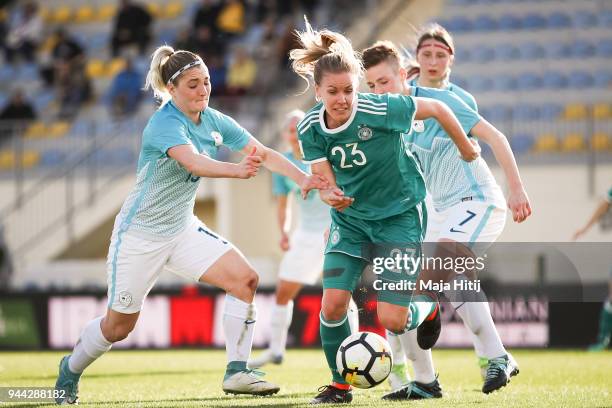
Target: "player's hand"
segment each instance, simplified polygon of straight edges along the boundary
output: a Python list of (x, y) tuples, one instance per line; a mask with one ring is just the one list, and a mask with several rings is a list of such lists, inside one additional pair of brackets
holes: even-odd
[(344, 196), (344, 192), (338, 188), (331, 188), (333, 189), (321, 190), (320, 195), (322, 201), (331, 206), (338, 211), (342, 211), (349, 206), (354, 202), (354, 198)]
[(513, 220), (518, 223), (520, 223), (527, 219), (532, 213), (529, 200), (527, 195), (524, 189), (521, 187), (510, 191), (508, 199), (508, 206), (512, 212)]
[(289, 238), (288, 234), (287, 234), (283, 232), (279, 243), (281, 250), (285, 252), (289, 250), (290, 248)]
[(254, 147), (252, 152), (248, 155), (243, 158), (241, 162), (237, 164), (237, 178), (246, 179), (256, 176), (258, 173), (258, 171), (262, 164), (262, 160), (261, 156), (256, 156), (256, 148)]
[(572, 237), (572, 240), (575, 241), (579, 239), (581, 237), (587, 232), (587, 228), (583, 227), (575, 231)]
[(460, 148), (460, 156), (464, 161), (469, 162), (476, 160), (480, 155), (481, 149), (478, 143), (475, 139), (470, 138), (469, 140), (471, 145), (464, 148)]
[(313, 175), (309, 175), (305, 177), (300, 186), (301, 190), (302, 199), (306, 199), (307, 196), (310, 190), (316, 189), (323, 190), (329, 188), (329, 183), (326, 178), (320, 175), (315, 174)]

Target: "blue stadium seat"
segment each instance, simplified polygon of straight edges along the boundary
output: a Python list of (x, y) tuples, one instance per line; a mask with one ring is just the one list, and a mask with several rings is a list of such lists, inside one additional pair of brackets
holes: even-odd
[(547, 22), (547, 26), (552, 29), (560, 29), (567, 28), (571, 26), (571, 21), (570, 17), (566, 14), (561, 12), (554, 12), (548, 15)]
[(608, 9), (602, 11), (598, 13), (598, 19), (599, 25), (600, 27), (609, 29), (612, 25), (612, 9)]
[(467, 88), (468, 86), (467, 82), (465, 78), (460, 76), (453, 76), (451, 79), (451, 81), (457, 85), (462, 88)]
[(520, 49), (516, 48), (511, 44), (499, 44), (494, 50), (495, 55), (495, 59), (503, 61), (512, 61), (520, 58)]
[(26, 63), (21, 65), (20, 65), (16, 73), (15, 79), (18, 81), (22, 81), (26, 82), (33, 81), (37, 80), (39, 76), (38, 71), (38, 65), (34, 63)]
[(612, 39), (606, 39), (599, 41), (596, 46), (596, 54), (598, 57), (607, 58), (612, 58)]
[(499, 75), (494, 77), (493, 82), (493, 88), (497, 91), (514, 91), (517, 87), (516, 80), (512, 77), (508, 75)]
[(517, 154), (527, 153), (533, 145), (534, 139), (533, 135), (528, 134), (524, 133), (520, 133), (509, 136), (509, 142), (514, 153)]
[(537, 75), (533, 73), (528, 72), (518, 76), (516, 84), (519, 90), (533, 90), (541, 88), (543, 86), (543, 82), (541, 78)]
[(474, 48), (473, 48), (471, 52), (473, 60), (480, 63), (489, 63), (490, 61), (495, 59), (495, 53), (493, 48), (485, 46), (479, 46)]
[(513, 117), (515, 120), (519, 120), (523, 121), (539, 119), (540, 115), (538, 106), (526, 104), (519, 104), (513, 107)]
[(468, 79), (467, 89), (474, 92), (486, 92), (491, 90), (492, 86), (492, 81), (490, 78), (478, 76), (473, 76)]
[(592, 44), (586, 41), (582, 40), (576, 40), (571, 46), (571, 53), (574, 58), (589, 58), (595, 55), (595, 49)]
[(521, 59), (528, 60), (539, 59), (545, 57), (545, 51), (543, 47), (538, 44), (532, 43), (525, 43), (518, 47), (519, 54)]
[(530, 13), (523, 18), (522, 23), (522, 28), (529, 30), (538, 30), (546, 28), (547, 24), (546, 19), (542, 15), (534, 13)]
[(175, 37), (176, 39), (177, 29), (175, 28), (165, 28), (158, 32), (157, 38), (159, 43), (165, 43), (170, 44), (174, 43)]
[(598, 71), (594, 76), (594, 86), (597, 88), (608, 88), (612, 87), (612, 71)]
[(54, 100), (55, 96), (54, 92), (50, 90), (45, 90), (45, 91), (38, 93), (35, 98), (32, 98), (32, 102), (37, 113), (42, 113), (49, 105), (52, 100)]
[(547, 57), (551, 59), (561, 59), (570, 58), (572, 54), (572, 51), (569, 45), (564, 43), (557, 43), (553, 42), (549, 44), (545, 49)]
[(471, 53), (468, 49), (464, 47), (459, 47), (461, 48), (456, 49), (456, 52), (455, 57), (458, 62), (461, 63), (469, 62), (471, 59)]
[(572, 88), (590, 88), (594, 83), (593, 77), (589, 73), (582, 71), (573, 71), (568, 77), (568, 86)]
[(500, 30), (508, 31), (515, 30), (522, 28), (522, 24), (521, 20), (517, 17), (513, 15), (508, 14), (504, 14), (499, 18), (498, 22), (498, 26)]
[(575, 28), (588, 29), (593, 27), (597, 25), (597, 16), (589, 12), (584, 11), (580, 11), (572, 14), (572, 24)]
[(563, 110), (563, 108), (561, 105), (553, 103), (549, 103), (541, 106), (540, 109), (540, 116), (542, 119), (549, 120), (558, 119), (558, 118)]
[(493, 31), (497, 29), (497, 23), (491, 16), (487, 15), (478, 15), (473, 22), (473, 30), (478, 31)]
[(56, 149), (48, 149), (40, 153), (41, 155), (39, 164), (42, 166), (57, 166), (65, 163), (67, 158), (66, 152), (62, 150)]
[(5, 82), (9, 82), (15, 78), (16, 72), (15, 68), (12, 65), (8, 64), (3, 64), (0, 68), (0, 81)]
[(82, 44), (86, 45), (87, 49), (93, 52), (94, 54), (103, 49), (110, 46), (110, 39), (107, 31), (101, 31), (99, 32), (93, 32), (86, 36)]
[(558, 72), (552, 71), (553, 72), (548, 72), (544, 75), (542, 79), (544, 87), (550, 89), (556, 90), (558, 89), (562, 89), (566, 88), (568, 84), (567, 78), (562, 74)]
[(511, 114), (510, 110), (507, 106), (503, 105), (496, 104), (488, 108), (488, 115), (490, 116), (485, 116), (485, 118), (491, 121), (502, 121), (507, 120), (511, 118)]

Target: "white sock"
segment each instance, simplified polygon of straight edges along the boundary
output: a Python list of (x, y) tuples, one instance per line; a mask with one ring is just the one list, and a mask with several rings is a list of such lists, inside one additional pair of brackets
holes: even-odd
[(347, 313), (351, 334), (359, 332), (359, 311), (357, 306), (352, 297), (351, 297), (348, 308)]
[(406, 358), (403, 347), (398, 334), (392, 332), (386, 329), (386, 338), (389, 343), (390, 344), (393, 358), (393, 365), (402, 365), (406, 364)]
[(103, 316), (101, 316), (89, 322), (83, 330), (80, 337), (73, 350), (68, 362), (68, 366), (71, 372), (76, 373), (81, 373), (94, 361), (110, 349), (113, 344), (104, 337), (100, 326)]
[(412, 362), (414, 373), (414, 380), (421, 383), (428, 384), (435, 380), (435, 374), (432, 357), (431, 349), (425, 350), (421, 349), (417, 341), (417, 330), (410, 330), (398, 336), (404, 348), (407, 358)]
[(275, 303), (272, 309), (271, 318), (271, 336), (269, 348), (275, 356), (283, 355), (286, 348), (288, 330), (291, 324), (293, 311), (293, 301), (289, 301), (286, 305), (280, 305)]
[(478, 357), (483, 357), (488, 359), (500, 357), (507, 354), (492, 319), (488, 302), (451, 302), (457, 313), (462, 319), (467, 329), (472, 335), (475, 350)]
[(229, 295), (226, 295), (225, 302), (223, 320), (223, 325), (226, 341), (226, 347), (228, 362), (239, 361), (247, 361), (251, 352), (256, 318), (256, 308), (254, 303), (249, 304)]

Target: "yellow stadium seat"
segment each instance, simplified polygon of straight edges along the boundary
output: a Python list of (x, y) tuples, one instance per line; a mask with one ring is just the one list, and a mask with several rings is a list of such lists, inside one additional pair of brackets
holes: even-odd
[(591, 140), (591, 148), (596, 151), (604, 151), (612, 149), (612, 141), (609, 135), (605, 133), (599, 132), (594, 134)]
[(75, 11), (74, 15), (74, 19), (75, 23), (88, 23), (94, 20), (94, 15), (95, 15), (93, 7), (92, 7), (88, 5), (82, 5)]
[(47, 130), (47, 129), (44, 123), (39, 121), (36, 121), (29, 126), (25, 133), (25, 137), (28, 138), (38, 138), (45, 137)]
[(586, 105), (577, 103), (578, 104), (570, 104), (566, 106), (562, 115), (563, 118), (569, 120), (580, 120), (585, 119), (588, 115), (588, 109)]
[(596, 119), (607, 119), (612, 118), (612, 108), (610, 104), (606, 103), (598, 103), (600, 104), (595, 104), (593, 107), (593, 117)]
[(146, 7), (150, 14), (155, 18), (159, 17), (163, 17), (161, 10), (162, 10), (160, 4), (156, 3), (148, 3), (147, 2)]
[(104, 63), (100, 60), (96, 59), (91, 59), (87, 62), (86, 69), (86, 75), (90, 78), (96, 78), (103, 77), (105, 74), (105, 67)]
[(68, 132), (70, 128), (70, 123), (65, 121), (57, 121), (50, 125), (48, 129), (48, 137), (53, 138), (59, 138), (65, 136)]
[(577, 152), (585, 150), (586, 145), (583, 135), (575, 133), (567, 134), (563, 139), (561, 143), (561, 151), (570, 153), (573, 152)]
[(5, 151), (0, 151), (0, 169), (9, 169), (13, 168), (15, 161), (15, 159), (13, 151), (7, 150), (3, 150)]
[[(18, 163), (18, 156), (15, 156), (14, 152), (9, 150), (0, 151), (0, 169), (11, 169), (16, 167)], [(28, 150), (22, 153), (21, 160), (21, 164), (22, 168), (27, 169), (33, 167), (39, 163), (40, 157), (39, 151)]]
[(38, 14), (40, 15), (44, 22), (48, 23), (52, 23), (52, 16), (50, 10), (43, 6), (42, 5), (39, 9)]
[(55, 9), (50, 12), (50, 22), (57, 24), (65, 24), (71, 20), (73, 13), (69, 6), (63, 5)]
[(533, 150), (536, 152), (554, 152), (559, 150), (559, 142), (556, 136), (551, 134), (544, 134), (539, 136), (536, 140), (534, 144)]
[(108, 62), (106, 69), (106, 75), (113, 77), (120, 71), (124, 69), (126, 65), (126, 63), (124, 59), (120, 58), (116, 58)]
[(36, 151), (28, 150), (23, 153), (22, 160), (22, 165), (24, 169), (28, 169), (33, 167), (37, 165), (40, 159), (40, 154)]
[(114, 4), (104, 4), (99, 7), (96, 14), (95, 19), (102, 22), (107, 21), (114, 17), (116, 13), (116, 5)]
[(183, 14), (184, 10), (184, 6), (182, 2), (178, 1), (171, 1), (165, 5), (161, 17), (168, 19), (174, 19), (178, 17)]

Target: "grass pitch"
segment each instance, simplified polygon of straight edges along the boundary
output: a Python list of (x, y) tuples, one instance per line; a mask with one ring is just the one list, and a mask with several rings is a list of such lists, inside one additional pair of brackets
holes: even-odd
[[(281, 385), (280, 393), (272, 397), (225, 396), (220, 387), (225, 364), (224, 351), (172, 350), (167, 351), (112, 351), (93, 364), (82, 377), (80, 387), (80, 406), (89, 407), (283, 407), (306, 406), (319, 387), (329, 382), (330, 378), (322, 350), (289, 350), (283, 366), (265, 366), (266, 378)], [(370, 390), (355, 390), (352, 407), (396, 407), (400, 406), (431, 407), (607, 407), (612, 406), (612, 352), (592, 353), (581, 351), (514, 351), (513, 354), (519, 363), (521, 372), (508, 386), (493, 394), (485, 395), (480, 392), (482, 383), (474, 354), (472, 350), (434, 350), (434, 359), (444, 394), (443, 399), (397, 403), (382, 402), (379, 398), (390, 389), (386, 383)], [(52, 386), (55, 382), (59, 360), (64, 353), (52, 352), (0, 352), (0, 386)], [(41, 406), (50, 404), (34, 404), (28, 406)], [(0, 403), (0, 407), (10, 406)]]

